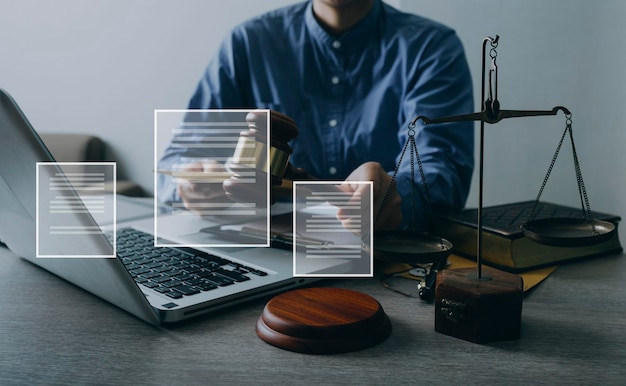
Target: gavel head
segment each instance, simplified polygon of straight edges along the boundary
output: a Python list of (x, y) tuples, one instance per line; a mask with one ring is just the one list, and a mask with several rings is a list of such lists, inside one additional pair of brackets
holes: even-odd
[[(271, 174), (271, 187), (280, 186), (284, 178), (291, 179), (313, 179), (304, 169), (295, 168), (288, 162), (293, 151), (288, 142), (298, 136), (298, 129), (292, 118), (275, 111), (270, 111), (268, 116), (267, 111), (260, 110), (248, 112), (246, 119), (248, 126), (248, 130), (242, 131), (236, 148), (232, 158), (227, 165), (229, 170), (233, 173), (223, 184), (224, 191), (229, 198), (236, 202), (254, 202), (258, 206), (265, 206), (265, 198), (267, 174)], [(267, 137), (269, 124), (271, 128), (269, 141)], [(270, 202), (276, 202), (273, 193)], [(269, 159), (267, 149), (269, 143)]]

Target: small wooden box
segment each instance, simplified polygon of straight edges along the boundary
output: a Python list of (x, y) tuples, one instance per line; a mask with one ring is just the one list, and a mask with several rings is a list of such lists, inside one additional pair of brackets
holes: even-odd
[(476, 278), (477, 268), (446, 270), (438, 271), (435, 299), (435, 331), (475, 343), (485, 343), (499, 341), (519, 339), (520, 335), (521, 315), (523, 295), (523, 281), (521, 276), (489, 268), (483, 266), (480, 280)]

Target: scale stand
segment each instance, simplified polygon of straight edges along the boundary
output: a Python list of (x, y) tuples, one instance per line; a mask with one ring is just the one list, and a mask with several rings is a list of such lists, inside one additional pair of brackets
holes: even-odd
[[(496, 34), (495, 38), (485, 37), (482, 46), (482, 112), (435, 119), (419, 116), (412, 121), (412, 127), (420, 119), (425, 124), (445, 123), (463, 121), (480, 121), (479, 198), (477, 226), (477, 268), (445, 270), (438, 271), (435, 298), (435, 331), (475, 343), (485, 343), (497, 341), (520, 339), (521, 314), (523, 295), (523, 282), (521, 276), (497, 270), (482, 267), (482, 234), (484, 131), (485, 123), (495, 124), (503, 119), (530, 116), (539, 116), (556, 115), (560, 110), (568, 116), (572, 116), (565, 107), (558, 106), (550, 110), (501, 110), (497, 95), (497, 81), (496, 50), (499, 38)], [(489, 56), (491, 60), (488, 79), (486, 79), (487, 70), (486, 65), (487, 43), (490, 44)]]

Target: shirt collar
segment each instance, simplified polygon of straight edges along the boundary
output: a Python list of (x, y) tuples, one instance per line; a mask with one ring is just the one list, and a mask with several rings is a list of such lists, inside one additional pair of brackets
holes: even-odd
[(381, 11), (380, 0), (374, 0), (372, 7), (367, 15), (354, 26), (348, 30), (337, 36), (330, 35), (318, 22), (313, 13), (313, 1), (309, 1), (306, 11), (305, 18), (306, 27), (314, 38), (324, 45), (329, 45), (336, 41), (340, 41), (342, 45), (346, 44), (352, 47), (356, 45), (363, 44), (368, 41), (371, 36), (377, 34), (379, 17)]

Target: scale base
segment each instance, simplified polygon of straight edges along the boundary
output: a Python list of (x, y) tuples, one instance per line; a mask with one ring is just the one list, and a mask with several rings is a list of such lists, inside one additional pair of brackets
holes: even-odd
[(483, 266), (481, 278), (477, 279), (476, 268), (444, 270), (438, 272), (435, 300), (435, 328), (437, 332), (475, 343), (483, 343), (519, 339), (520, 335), (521, 315), (523, 295), (523, 281), (521, 276), (484, 267)]

